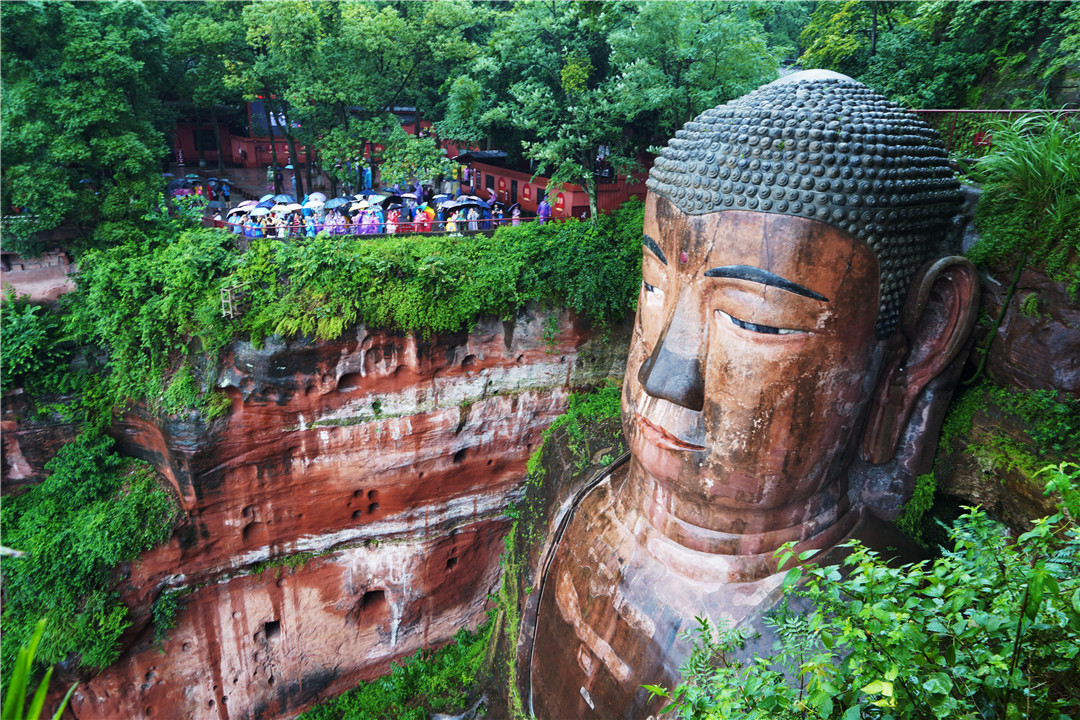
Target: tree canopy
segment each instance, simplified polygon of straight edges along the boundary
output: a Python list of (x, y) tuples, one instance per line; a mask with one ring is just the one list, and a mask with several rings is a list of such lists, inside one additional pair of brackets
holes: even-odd
[(39, 217), (31, 231), (47, 230), (68, 221), (84, 231), (100, 223), (123, 222), (141, 213), (158, 197), (160, 162), (165, 155), (164, 112), (158, 92), (165, 72), (168, 28), (158, 8), (136, 3), (34, 3), (0, 4), (0, 19), (5, 29), (2, 38), (2, 113), (3, 211), (6, 216), (14, 207), (27, 208)]
[[(599, 164), (628, 171), (694, 115), (776, 78), (780, 62), (842, 71), (913, 107), (1046, 106), (1061, 78), (1080, 62), (1080, 8), (1069, 2), (754, 2), (610, 0), (593, 2), (326, 0), (286, 0), (271, 2), (10, 2), (2, 4), (3, 212), (36, 215), (36, 223), (5, 223), (6, 246), (18, 250), (37, 231), (73, 224), (94, 245), (137, 230), (162, 189), (161, 172), (177, 117), (218, 128), (220, 113), (237, 118), (242, 101), (260, 100), (289, 145), (290, 157), (309, 156), (306, 182), (294, 170), (298, 193), (311, 185), (313, 163), (336, 181), (347, 180), (360, 162), (423, 159), (425, 173), (446, 167), (424, 143), (395, 131), (404, 108), (435, 123), (439, 137), (506, 151), (509, 161), (560, 183), (579, 183), (589, 192), (595, 214)], [(390, 172), (396, 179), (409, 179), (407, 167)], [(386, 148), (378, 158), (368, 152), (375, 143)]]

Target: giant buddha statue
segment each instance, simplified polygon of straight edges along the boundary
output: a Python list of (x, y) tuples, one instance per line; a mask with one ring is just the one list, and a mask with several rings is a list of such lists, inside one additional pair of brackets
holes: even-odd
[(529, 682), (530, 707), (539, 718), (643, 718), (656, 711), (642, 683), (674, 684), (690, 648), (679, 632), (693, 626), (696, 615), (749, 626), (779, 598), (782, 578), (773, 553), (785, 543), (826, 552), (849, 538), (872, 538), (895, 511), (926, 464), (973, 320), (977, 275), (969, 262), (944, 251), (955, 234), (960, 193), (941, 141), (928, 124), (865, 86), (836, 73), (809, 71), (784, 78), (694, 118), (666, 145), (650, 173), (643, 236), (642, 285), (623, 389), (622, 423), (632, 453), (628, 463), (580, 498), (544, 572), (535, 618)]

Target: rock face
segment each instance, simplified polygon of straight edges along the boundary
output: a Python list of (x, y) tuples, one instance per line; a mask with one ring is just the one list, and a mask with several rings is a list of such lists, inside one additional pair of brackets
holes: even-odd
[[(187, 517), (170, 541), (123, 570), (122, 592), (136, 619), (120, 661), (79, 685), (71, 706), (76, 718), (290, 718), (316, 700), (385, 672), (390, 662), (446, 640), (459, 628), (480, 623), (488, 594), (499, 582), (498, 560), (508, 523), (502, 513), (508, 501), (520, 497), (527, 458), (544, 428), (564, 410), (569, 389), (622, 374), (626, 344), (618, 330), (602, 342), (564, 313), (554, 342), (544, 341), (544, 316), (531, 312), (511, 323), (487, 322), (471, 333), (424, 338), (370, 332), (362, 327), (335, 342), (270, 343), (261, 350), (239, 342), (227, 353), (221, 384), (233, 401), (229, 417), (208, 426), (197, 419), (159, 420), (135, 411), (113, 430), (123, 451), (152, 461), (175, 488)], [(156, 598), (180, 592), (176, 624), (157, 650), (150, 617)]]
[[(1069, 295), (1066, 286), (1033, 269), (1025, 269), (1021, 274), (1014, 296), (999, 328), (987, 360), (987, 371), (999, 384), (1027, 389), (1046, 389), (1062, 391), (1074, 396), (1080, 395), (1080, 303)], [(994, 319), (999, 314), (1011, 277), (1011, 270), (1005, 270), (984, 278), (981, 301), (983, 311)], [(976, 333), (980, 347), (984, 341), (986, 331), (980, 327)]]

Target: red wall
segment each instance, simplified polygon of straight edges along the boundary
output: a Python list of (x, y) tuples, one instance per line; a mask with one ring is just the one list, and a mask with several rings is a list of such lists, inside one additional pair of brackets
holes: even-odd
[[(195, 137), (196, 124), (192, 123), (177, 123), (175, 133), (173, 152), (177, 154), (176, 161), (182, 160), (185, 165), (193, 166), (198, 164), (199, 153), (196, 148)], [(231, 147), (229, 130), (225, 124), (219, 124), (222, 149), (225, 163), (234, 163), (232, 152), (235, 148)], [(211, 141), (210, 147), (204, 149), (203, 156), (207, 162), (217, 162), (217, 152)], [(206, 122), (201, 127), (208, 132), (213, 126)], [(179, 153), (176, 152), (179, 145)]]
[[(547, 188), (548, 178), (534, 177), (529, 174), (474, 161), (469, 167), (481, 174), (480, 180), (472, 189), (474, 194), (486, 200), (489, 196), (486, 187), (488, 175), (495, 177), (494, 184), (500, 201), (509, 204), (511, 180), (518, 180), (517, 200), (521, 205), (523, 212), (535, 214), (539, 199), (537, 190)], [(601, 212), (611, 212), (632, 196), (644, 199), (646, 191), (644, 181), (647, 176), (643, 173), (636, 173), (631, 178), (637, 181), (630, 184), (625, 176), (619, 176), (616, 182), (599, 184), (598, 206)], [(562, 211), (557, 211), (557, 197), (549, 198), (554, 217), (580, 217), (589, 210), (588, 195), (580, 185), (566, 185), (560, 190), (564, 197)], [(499, 192), (499, 178), (505, 181), (505, 191)], [(525, 197), (525, 187), (529, 188), (529, 198)]]

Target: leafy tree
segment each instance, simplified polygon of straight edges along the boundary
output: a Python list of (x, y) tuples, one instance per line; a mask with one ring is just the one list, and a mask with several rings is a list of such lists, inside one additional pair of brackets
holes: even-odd
[[(192, 103), (198, 110), (207, 112), (213, 129), (218, 159), (217, 168), (219, 172), (225, 170), (217, 111), (217, 105), (239, 103), (241, 95), (226, 86), (227, 62), (243, 52), (244, 30), (241, 19), (244, 3), (211, 2), (207, 3), (176, 3), (166, 5), (169, 30), (168, 51), (172, 64), (169, 77), (177, 80), (170, 93)], [(200, 143), (199, 154), (202, 161), (203, 149)]]
[(17, 2), (0, 4), (0, 20), (6, 29), (0, 41), (3, 54), (2, 77), (2, 214), (9, 215), (16, 206), (38, 216), (36, 223), (4, 228), (6, 247), (31, 253), (38, 249), (32, 235), (70, 222), (85, 236), (101, 222), (127, 222), (156, 200), (161, 181), (158, 174), (165, 151), (164, 136), (159, 127), (164, 116), (157, 94), (163, 73), (167, 29), (158, 7), (136, 2), (71, 3), (65, 2)]
[(448, 85), (447, 120), (439, 125), (440, 132), (472, 141), (489, 134), (512, 155), (519, 149), (539, 173), (551, 177), (553, 187), (567, 182), (581, 185), (589, 195), (592, 215), (597, 215), (596, 172), (599, 156), (622, 172), (635, 168), (639, 152), (706, 108), (736, 96), (773, 78), (776, 63), (767, 50), (761, 25), (741, 6), (710, 2), (679, 3), (521, 3), (498, 15), (484, 54), (465, 76)]
[(628, 86), (639, 111), (632, 121), (646, 124), (654, 134), (663, 139), (670, 137), (686, 122), (704, 110), (741, 96), (776, 78), (777, 61), (767, 42), (762, 25), (750, 11), (753, 7), (733, 7), (725, 3), (707, 2), (670, 3), (653, 2), (640, 4), (631, 24), (614, 29), (608, 38), (613, 54), (612, 60), (622, 74), (622, 93)]
[(436, 145), (435, 141), (429, 137), (420, 138), (409, 135), (395, 122), (386, 141), (386, 146), (381, 155), (380, 176), (384, 185), (389, 185), (416, 180), (425, 180), (437, 176), (449, 175), (452, 169), (452, 162), (447, 158), (444, 150)]
[(905, 17), (904, 4), (895, 2), (865, 2), (861, 0), (846, 0), (839, 3), (818, 3), (807, 26), (802, 31), (800, 38), (805, 50), (799, 61), (807, 68), (825, 68), (855, 76), (865, 71), (870, 59), (876, 55), (879, 36), (886, 29), (890, 30)]
[(986, 102), (993, 106), (1045, 106), (1047, 91), (1069, 61), (1070, 51), (1075, 53), (1074, 39), (1080, 28), (1080, 16), (1070, 2), (954, 2), (942, 0), (913, 3), (848, 0), (842, 3), (819, 3), (800, 37), (806, 49), (800, 60), (806, 67), (821, 67), (845, 73), (912, 107), (971, 107)]
[[(673, 692), (647, 685), (652, 692), (672, 699), (681, 717), (775, 720), (781, 718), (892, 718), (1041, 718), (1063, 720), (1080, 712), (1080, 690), (1076, 675), (1080, 654), (1080, 504), (1080, 466), (1064, 463), (1047, 468), (1049, 489), (1062, 497), (1058, 514), (1036, 521), (1033, 528), (1014, 540), (982, 510), (971, 508), (949, 532), (954, 547), (935, 561), (895, 567), (857, 543), (842, 568), (807, 566), (790, 570), (784, 584), (787, 595), (809, 599), (811, 606), (806, 614), (782, 612), (767, 621), (779, 635), (779, 650), (775, 656), (742, 662), (736, 658), (746, 633), (717, 627), (700, 617), (693, 653), (682, 670), (686, 681)], [(782, 565), (793, 554), (781, 555)]]

